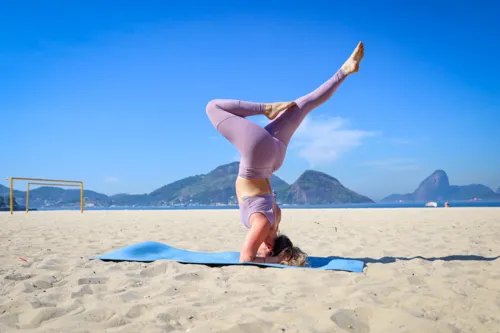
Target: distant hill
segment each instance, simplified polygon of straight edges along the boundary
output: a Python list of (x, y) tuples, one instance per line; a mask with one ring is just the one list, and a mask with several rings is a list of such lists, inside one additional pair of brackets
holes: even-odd
[(324, 173), (311, 170), (307, 170), (289, 187), (279, 192), (278, 198), (285, 202), (295, 204), (309, 204), (313, 205), (318, 204), (362, 203), (374, 203), (371, 199), (346, 188), (335, 178)]
[[(190, 176), (173, 182), (157, 189), (148, 194), (129, 194), (123, 193), (110, 196), (89, 190), (84, 190), (85, 203), (100, 207), (119, 206), (156, 206), (237, 204), (235, 193), (235, 182), (239, 167), (239, 162), (233, 162), (218, 167), (206, 174)], [(291, 185), (273, 174), (271, 178), (271, 184), (278, 197), (279, 202), (290, 204), (325, 204), (373, 202), (372, 200), (344, 187), (338, 180), (324, 173), (307, 170)], [(80, 194), (79, 189), (64, 189), (56, 187), (40, 187), (30, 191), (30, 208), (49, 207), (58, 207), (79, 206)], [(25, 191), (15, 191), (15, 196), (19, 204), (24, 204)], [(4, 186), (0, 185), (0, 195), (8, 195), (9, 189)]]
[[(10, 195), (10, 191), (9, 187), (7, 187), (3, 185), (0, 184), (0, 196), (8, 196)], [(14, 190), (14, 197), (16, 197), (16, 198), (20, 196), (25, 195), (25, 193), (24, 191)]]
[(435, 170), (432, 174), (422, 181), (413, 193), (405, 194), (393, 194), (381, 200), (381, 202), (396, 202), (403, 201), (407, 202), (418, 201), (438, 201), (467, 200), (476, 199), (491, 200), (500, 200), (500, 194), (495, 192), (490, 188), (484, 185), (478, 184), (474, 184), (461, 186), (455, 185), (450, 185), (448, 176), (444, 170)]
[(392, 194), (387, 197), (382, 199), (381, 202), (389, 203), (390, 202), (399, 202), (401, 201), (406, 202), (410, 202), (415, 201), (413, 194), (409, 193), (411, 194)]
[[(233, 162), (233, 163), (222, 165), (216, 168), (207, 174), (188, 177), (164, 186), (150, 193), (150, 196), (166, 202), (170, 204), (185, 204), (189, 203), (208, 204), (214, 204), (218, 203), (229, 204), (236, 204), (237, 200), (235, 194), (235, 182), (237, 177), (239, 166), (239, 162)], [(287, 183), (278, 177), (273, 175), (271, 178), (271, 185), (277, 190), (288, 186)]]
[(500, 186), (499, 186), (496, 192), (496, 193), (500, 194)]
[[(63, 204), (66, 206), (71, 206), (73, 205), (78, 206), (80, 202), (80, 189), (64, 189), (59, 187), (43, 186), (34, 189), (30, 189), (29, 207), (32, 208), (46, 206), (59, 206)], [(111, 203), (111, 199), (106, 195), (90, 190), (84, 190), (84, 195), (87, 201), (91, 202), (100, 206), (106, 206)], [(19, 205), (24, 205), (25, 203), (26, 192), (24, 191), (14, 190), (14, 196)], [(0, 184), (0, 196), (9, 197), (9, 188)]]

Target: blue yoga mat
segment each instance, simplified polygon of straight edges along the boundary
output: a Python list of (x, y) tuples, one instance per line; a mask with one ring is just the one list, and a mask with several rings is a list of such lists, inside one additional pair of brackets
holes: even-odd
[[(149, 262), (159, 260), (171, 260), (183, 263), (213, 265), (252, 265), (285, 268), (293, 268), (293, 266), (289, 266), (278, 264), (239, 263), (239, 252), (198, 252), (179, 249), (162, 243), (149, 241), (151, 242), (144, 242), (125, 247), (109, 253), (97, 257), (94, 259), (117, 261), (132, 261)], [(339, 270), (351, 272), (362, 272), (364, 267), (364, 261), (337, 258), (315, 257), (309, 257), (309, 262), (307, 268), (325, 270)]]

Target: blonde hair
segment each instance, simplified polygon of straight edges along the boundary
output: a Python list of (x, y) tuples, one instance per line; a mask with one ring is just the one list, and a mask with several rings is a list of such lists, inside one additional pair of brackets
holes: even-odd
[(281, 262), (281, 264), (291, 266), (306, 266), (308, 262), (308, 255), (304, 252), (297, 246), (294, 246), (289, 237), (283, 234), (279, 234), (275, 241), (272, 252), (275, 256), (279, 255), (284, 249), (290, 254), (289, 259)]

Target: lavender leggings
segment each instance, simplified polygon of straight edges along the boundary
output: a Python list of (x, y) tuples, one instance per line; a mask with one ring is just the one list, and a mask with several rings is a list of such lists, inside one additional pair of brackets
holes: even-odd
[(262, 127), (244, 117), (256, 115), (263, 115), (265, 110), (265, 104), (229, 99), (218, 99), (210, 101), (207, 105), (206, 110), (208, 116), (212, 123), (219, 132), (236, 147), (241, 156), (239, 175), (245, 178), (268, 178), (281, 167), (286, 154), (286, 149), (294, 133), (308, 113), (328, 100), (347, 76), (340, 68), (332, 77), (315, 90), (295, 100), (296, 106), (286, 110), (266, 126)]

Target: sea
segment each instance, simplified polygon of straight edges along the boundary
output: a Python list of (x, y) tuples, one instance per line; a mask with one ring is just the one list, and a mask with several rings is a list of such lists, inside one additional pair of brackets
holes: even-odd
[[(294, 205), (282, 204), (279, 206), (283, 209), (361, 209), (366, 208), (385, 209), (398, 208), (396, 209), (407, 208), (425, 208), (429, 209), (444, 208), (445, 202), (437, 202), (438, 206), (436, 207), (425, 207), (426, 202), (412, 202), (410, 203), (372, 203), (350, 204), (311, 205)], [(234, 205), (227, 205), (223, 206), (220, 205), (216, 206), (179, 206), (157, 207), (152, 207), (148, 206), (144, 207), (137, 206), (131, 207), (85, 207), (85, 210), (91, 211), (98, 210), (96, 211), (108, 210), (112, 211), (117, 210), (223, 210), (238, 209), (238, 206)], [(500, 207), (500, 201), (489, 201), (477, 200), (475, 201), (448, 201), (450, 208), (459, 207)], [(46, 207), (36, 209), (45, 211), (52, 210), (79, 210), (79, 207), (59, 208)]]

